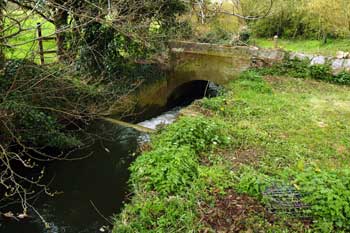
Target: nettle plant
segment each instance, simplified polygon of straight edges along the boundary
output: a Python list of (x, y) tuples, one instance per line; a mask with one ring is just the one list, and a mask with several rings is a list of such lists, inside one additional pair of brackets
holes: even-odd
[(198, 117), (194, 118), (188, 117), (184, 117), (174, 125), (169, 126), (166, 130), (165, 134), (155, 140), (156, 142), (155, 146), (160, 147), (180, 147), (183, 145), (189, 145), (191, 149), (197, 152), (208, 150), (217, 146), (218, 145), (228, 145), (232, 139), (228, 135), (228, 126), (224, 122), (217, 120), (213, 119), (209, 120), (203, 117)]
[(299, 173), (295, 176), (295, 182), (300, 188), (301, 192), (305, 193), (304, 202), (311, 206), (306, 212), (315, 218), (315, 227), (320, 231), (325, 232), (338, 231), (336, 232), (346, 231), (346, 232), (350, 231), (350, 169), (332, 170), (328, 171), (313, 168), (309, 168), (303, 172)]

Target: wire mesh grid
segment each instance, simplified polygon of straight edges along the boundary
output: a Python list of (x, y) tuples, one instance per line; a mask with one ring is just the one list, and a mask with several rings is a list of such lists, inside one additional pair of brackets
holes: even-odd
[(311, 207), (302, 201), (304, 195), (295, 188), (291, 186), (279, 186), (275, 185), (268, 188), (263, 193), (264, 200), (266, 201), (266, 206), (268, 210), (271, 214), (281, 214), (303, 219), (311, 218), (306, 211)]

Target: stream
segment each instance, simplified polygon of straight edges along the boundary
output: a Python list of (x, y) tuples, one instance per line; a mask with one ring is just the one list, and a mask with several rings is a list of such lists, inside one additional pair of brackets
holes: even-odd
[[(54, 178), (50, 186), (51, 190), (56, 190), (63, 193), (52, 197), (42, 194), (33, 202), (36, 209), (49, 224), (50, 228), (46, 229), (39, 216), (30, 210), (31, 218), (19, 221), (13, 220), (0, 220), (0, 233), (93, 233), (107, 231), (103, 227), (109, 224), (104, 218), (105, 216), (111, 222), (110, 216), (119, 213), (128, 194), (128, 188), (127, 183), (129, 176), (128, 168), (130, 164), (135, 158), (138, 144), (149, 140), (149, 136), (129, 128), (122, 127), (106, 122), (99, 121), (90, 127), (95, 131), (108, 130), (114, 135), (110, 138), (114, 140), (100, 139), (96, 140), (94, 144), (88, 148), (75, 152), (73, 156), (77, 158), (88, 156), (90, 157), (75, 161), (56, 161), (49, 164), (46, 175)], [(154, 118), (138, 124), (149, 128), (156, 129), (159, 125), (172, 123), (176, 118), (179, 112), (180, 108), (176, 108)]]
[[(0, 233), (88, 233), (109, 232), (108, 226), (112, 225), (112, 216), (120, 212), (129, 195), (128, 185), (129, 173), (128, 167), (136, 158), (139, 145), (150, 140), (150, 136), (145, 133), (141, 133), (131, 128), (126, 128), (103, 120), (94, 122), (86, 131), (95, 135), (95, 140), (89, 147), (76, 151), (69, 156), (70, 159), (75, 158), (79, 160), (66, 160), (54, 161), (46, 165), (46, 177), (51, 191), (56, 191), (61, 193), (52, 197), (42, 194), (30, 201), (35, 208), (29, 210), (29, 218), (24, 220), (6, 219), (0, 217)], [(217, 86), (211, 87), (205, 83), (197, 82), (198, 86), (190, 85), (182, 94), (171, 100), (168, 111), (148, 120), (138, 123), (141, 126), (156, 130), (159, 126), (174, 123), (182, 107), (188, 105), (194, 100), (203, 97), (203, 93), (207, 93), (209, 97), (218, 93)], [(0, 213), (5, 213), (10, 210), (18, 215), (20, 210), (18, 203), (6, 206), (0, 206)], [(50, 228), (46, 228), (38, 213), (48, 224)], [(102, 132), (108, 132), (108, 136), (100, 137)]]

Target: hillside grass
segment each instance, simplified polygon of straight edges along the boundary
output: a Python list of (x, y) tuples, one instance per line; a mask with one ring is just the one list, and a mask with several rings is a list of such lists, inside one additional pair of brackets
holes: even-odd
[[(29, 15), (25, 12), (20, 11), (16, 11), (11, 13), (11, 17), (12, 17), (21, 22), (21, 26), (24, 30), (16, 36), (9, 39), (7, 43), (9, 47), (6, 51), (6, 58), (11, 59), (20, 59), (27, 58), (37, 63), (40, 63), (40, 58), (38, 53), (39, 49), (37, 38), (37, 23), (41, 23), (42, 32), (43, 36), (47, 36), (54, 37), (55, 28), (54, 25), (37, 15)], [(44, 50), (56, 50), (57, 48), (55, 40), (51, 40), (47, 41), (43, 41)], [(13, 21), (7, 20), (6, 24), (8, 29), (5, 33), (8, 35), (10, 35), (16, 31), (17, 26)], [(55, 53), (51, 54), (45, 54), (45, 62), (49, 63), (57, 61), (57, 57)], [(14, 27), (10, 26), (14, 24)]]
[[(328, 43), (324, 44), (318, 40), (300, 40), (282, 39), (278, 40), (279, 47), (288, 51), (299, 52), (314, 54), (319, 54), (324, 55), (335, 56), (337, 51), (350, 51), (350, 39), (329, 39)], [(265, 48), (274, 48), (274, 43), (273, 39), (254, 38), (252, 41), (255, 45)]]
[[(226, 93), (219, 97), (198, 101), (187, 109), (198, 117), (183, 116), (175, 123), (154, 136), (149, 150), (143, 153), (131, 167), (131, 187), (134, 195), (121, 214), (116, 217), (114, 232), (345, 232), (349, 231), (350, 211), (350, 127), (348, 123), (350, 119), (350, 87), (337, 85), (313, 80), (270, 75), (263, 77), (252, 71), (241, 74), (240, 78), (229, 85)], [(271, 215), (268, 210), (271, 203), (264, 193), (272, 187), (278, 187), (282, 190), (291, 190), (303, 196), (298, 199), (299, 204), (308, 208), (294, 209), (290, 214), (279, 211)]]

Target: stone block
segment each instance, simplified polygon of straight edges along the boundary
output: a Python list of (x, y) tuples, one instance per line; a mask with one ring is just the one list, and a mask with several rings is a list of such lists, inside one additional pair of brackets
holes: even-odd
[(349, 73), (350, 71), (350, 59), (345, 59), (343, 63), (343, 66), (344, 70), (348, 71)]
[(290, 59), (294, 60), (298, 59), (299, 60), (312, 60), (314, 56), (312, 55), (295, 52), (292, 52), (290, 55)]
[(280, 50), (259, 50), (258, 55), (259, 58), (268, 60), (273, 61), (281, 61), (283, 60), (285, 56), (285, 52)]
[(342, 69), (343, 67), (344, 59), (333, 59), (331, 65), (331, 66), (334, 71), (338, 71)]
[(326, 58), (323, 56), (318, 56), (314, 57), (311, 61), (311, 65), (324, 65), (326, 62)]

